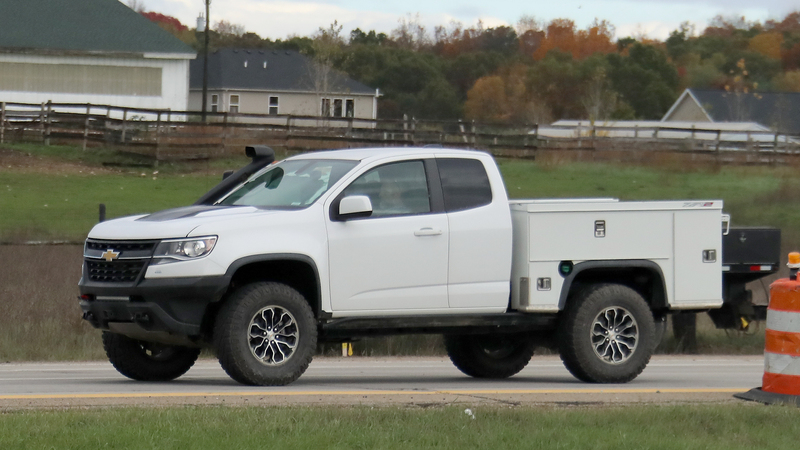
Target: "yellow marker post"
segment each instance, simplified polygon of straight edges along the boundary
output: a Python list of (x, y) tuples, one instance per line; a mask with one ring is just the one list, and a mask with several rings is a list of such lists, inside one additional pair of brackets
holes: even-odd
[(345, 357), (352, 356), (353, 354), (353, 348), (352, 343), (342, 343), (342, 356)]

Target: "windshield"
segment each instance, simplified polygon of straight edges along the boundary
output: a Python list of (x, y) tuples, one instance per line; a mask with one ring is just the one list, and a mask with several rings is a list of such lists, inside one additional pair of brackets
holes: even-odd
[(264, 172), (255, 175), (226, 197), (217, 203), (221, 205), (238, 205), (262, 207), (280, 209), (299, 209), (307, 207), (313, 203), (345, 174), (359, 163), (357, 161), (337, 160), (287, 160), (271, 166)]

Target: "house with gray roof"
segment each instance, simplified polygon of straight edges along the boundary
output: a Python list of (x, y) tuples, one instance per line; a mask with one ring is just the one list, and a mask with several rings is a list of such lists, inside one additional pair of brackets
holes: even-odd
[(0, 5), (0, 101), (22, 103), (87, 103), (139, 108), (184, 111), (188, 108), (189, 62), (197, 56), (194, 50), (146, 18), (116, 0), (1, 0)]
[(685, 90), (662, 119), (663, 122), (754, 122), (778, 132), (796, 135), (800, 133), (800, 93), (788, 92), (729, 92), (724, 90), (690, 89)]
[[(377, 118), (377, 99), (380, 95), (379, 91), (356, 81), (333, 69), (318, 65), (311, 59), (295, 51), (256, 49), (233, 49), (229, 48), (215, 51), (209, 55), (207, 90), (207, 111), (214, 113), (224, 113), (235, 114), (252, 114), (285, 115), (328, 118), (347, 118), (371, 120)], [(191, 62), (190, 97), (190, 109), (196, 111), (202, 108), (203, 56)], [(257, 118), (239, 117), (240, 121), (264, 121)], [(365, 122), (354, 126), (373, 126)]]

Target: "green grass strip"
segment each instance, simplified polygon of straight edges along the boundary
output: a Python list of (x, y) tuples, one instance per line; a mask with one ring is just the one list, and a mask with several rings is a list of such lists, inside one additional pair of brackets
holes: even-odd
[(0, 415), (0, 448), (7, 449), (204, 449), (421, 449), (630, 449), (795, 449), (800, 431), (800, 409), (749, 404), (661, 406), (615, 406), (604, 408), (515, 407), (473, 406), (469, 415), (464, 407), (437, 407), (422, 409), (403, 407), (222, 407), (120, 408), (86, 410), (10, 412)]

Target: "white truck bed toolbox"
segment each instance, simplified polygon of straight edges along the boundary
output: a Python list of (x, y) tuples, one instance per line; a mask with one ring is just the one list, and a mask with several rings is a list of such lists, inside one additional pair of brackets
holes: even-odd
[(722, 201), (663, 201), (623, 202), (613, 199), (582, 199), (552, 200), (510, 201), (513, 228), (512, 309), (531, 312), (559, 311), (561, 292), (566, 276), (558, 269), (562, 262), (572, 263), (575, 271), (580, 271), (582, 263), (593, 261), (597, 262), (652, 261), (663, 274), (669, 304), (671, 309), (717, 307), (722, 303), (721, 251)]

